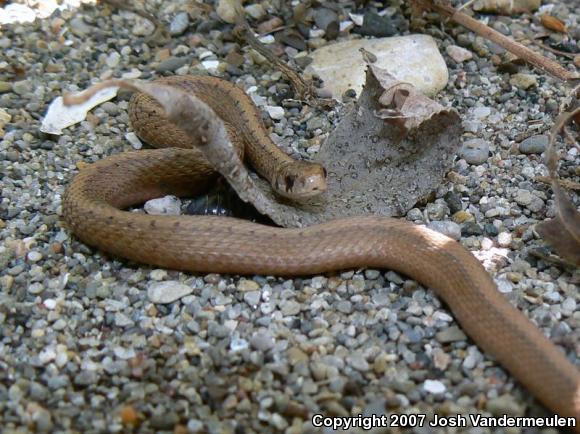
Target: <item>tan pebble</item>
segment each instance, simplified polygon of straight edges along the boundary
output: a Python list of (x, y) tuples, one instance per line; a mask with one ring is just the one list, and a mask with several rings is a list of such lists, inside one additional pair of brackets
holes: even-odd
[(54, 242), (50, 244), (51, 251), (56, 254), (59, 254), (63, 252), (63, 246), (61, 243), (57, 242)]
[(123, 407), (120, 412), (121, 420), (123, 425), (130, 425), (135, 426), (139, 424), (139, 416), (137, 412), (134, 408), (133, 406), (129, 405), (124, 407)]
[(379, 355), (379, 356), (375, 358), (373, 365), (373, 369), (376, 374), (379, 375), (383, 375), (386, 370), (388, 365), (388, 361), (386, 357), (383, 355)]
[(78, 170), (82, 170), (88, 166), (89, 166), (89, 164), (83, 161), (80, 161), (76, 163), (76, 166)]
[(60, 65), (52, 63), (48, 63), (45, 68), (45, 72), (50, 73), (58, 73), (63, 71), (65, 69)]
[(87, 122), (88, 122), (94, 127), (96, 127), (100, 122), (100, 118), (95, 115), (91, 113), (88, 113), (86, 117)]
[(158, 51), (155, 56), (155, 60), (160, 62), (165, 60), (169, 58), (171, 55), (171, 53), (169, 49), (165, 48)]
[(474, 218), (472, 214), (464, 210), (456, 212), (452, 217), (452, 220), (456, 223), (460, 223), (458, 224), (464, 223), (470, 221), (474, 221)]
[(13, 285), (14, 281), (14, 277), (9, 275), (5, 275), (5, 276), (0, 277), (0, 287), (2, 291), (6, 293), (9, 292)]
[(459, 174), (457, 172), (451, 171), (447, 174), (447, 178), (454, 183), (459, 184), (465, 184), (467, 181), (467, 177)]
[(188, 434), (189, 432), (186, 426), (178, 424), (174, 428), (173, 434)]
[(291, 365), (295, 365), (301, 362), (304, 363), (308, 363), (309, 359), (307, 354), (305, 353), (300, 349), (296, 347), (293, 347), (289, 349), (287, 353), (287, 357)]
[(229, 53), (228, 54), (225, 59), (228, 64), (238, 67), (242, 65), (244, 63), (245, 59), (242, 55), (234, 51), (233, 51)]
[(283, 20), (278, 17), (274, 17), (264, 22), (263, 22), (258, 25), (257, 29), (260, 34), (268, 33), (275, 29), (281, 27), (283, 24)]
[(196, 47), (200, 45), (205, 40), (202, 36), (198, 34), (193, 34), (195, 35), (190, 36), (188, 40), (188, 45), (191, 47)]
[(58, 17), (51, 20), (50, 25), (51, 30), (54, 34), (58, 34), (61, 30), (63, 25), (65, 24), (65, 20), (59, 17)]
[(154, 317), (158, 314), (158, 310), (156, 309), (155, 305), (152, 304), (147, 310), (148, 315), (152, 317)]
[(251, 280), (244, 279), (240, 280), (237, 286), (238, 291), (244, 292), (253, 291), (259, 290), (260, 288), (259, 284), (252, 280)]

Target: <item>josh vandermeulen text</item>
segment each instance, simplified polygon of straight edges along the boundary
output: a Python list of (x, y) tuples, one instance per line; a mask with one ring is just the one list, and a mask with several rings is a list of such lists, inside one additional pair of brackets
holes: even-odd
[(368, 431), (373, 428), (390, 427), (485, 427), (489, 428), (496, 427), (539, 427), (560, 427), (572, 428), (576, 427), (576, 419), (572, 417), (561, 417), (557, 415), (546, 417), (523, 417), (505, 415), (494, 417), (475, 414), (443, 416), (435, 415), (432, 419), (423, 414), (405, 414), (373, 415), (365, 416), (361, 415), (350, 417), (326, 417), (321, 414), (315, 414), (312, 418), (313, 427), (327, 427), (336, 430), (347, 430), (353, 428), (361, 428)]

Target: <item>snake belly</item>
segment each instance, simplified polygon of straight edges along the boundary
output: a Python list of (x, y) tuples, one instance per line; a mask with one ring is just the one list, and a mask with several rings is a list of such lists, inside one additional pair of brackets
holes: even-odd
[[(204, 192), (213, 181), (214, 171), (194, 148), (195, 138), (188, 137), (166, 121), (149, 99), (136, 95), (130, 107), (130, 117), (139, 137), (163, 149), (125, 152), (99, 161), (83, 169), (74, 177), (63, 199), (63, 216), (68, 226), (79, 239), (89, 245), (123, 258), (160, 267), (193, 272), (300, 276), (361, 267), (391, 269), (411, 277), (426, 287), (432, 288), (448, 306), (463, 329), (486, 353), (492, 356), (549, 409), (560, 416), (575, 418), (577, 428), (580, 422), (580, 374), (576, 366), (523, 315), (499, 293), (493, 280), (475, 257), (457, 242), (439, 233), (405, 221), (383, 217), (357, 217), (333, 221), (305, 228), (291, 229), (267, 226), (229, 217), (193, 216), (158, 216), (129, 213), (124, 209), (164, 195), (191, 196)], [(268, 178), (288, 158), (269, 139), (256, 108), (242, 90), (223, 80), (214, 77), (171, 77), (171, 83), (193, 92), (210, 106), (225, 123), (231, 140), (254, 167)]]

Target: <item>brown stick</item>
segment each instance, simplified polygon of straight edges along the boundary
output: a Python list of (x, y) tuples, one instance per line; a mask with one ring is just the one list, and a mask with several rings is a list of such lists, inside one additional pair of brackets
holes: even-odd
[(436, 0), (421, 2), (434, 10), (483, 37), (499, 45), (508, 51), (516, 55), (523, 60), (561, 80), (567, 81), (579, 79), (580, 75), (569, 71), (556, 62), (549, 59), (535, 52), (510, 38), (507, 37), (475, 19), (463, 13), (458, 11), (450, 5)]

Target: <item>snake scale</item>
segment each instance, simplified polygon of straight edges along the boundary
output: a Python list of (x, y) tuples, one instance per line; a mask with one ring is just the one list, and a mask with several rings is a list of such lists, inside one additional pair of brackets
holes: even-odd
[[(63, 201), (64, 219), (75, 235), (85, 243), (120, 257), (165, 268), (196, 272), (298, 276), (361, 267), (392, 269), (407, 275), (433, 290), (448, 306), (464, 330), (485, 352), (494, 357), (540, 401), (557, 415), (580, 419), (580, 375), (578, 369), (520, 312), (499, 293), (493, 280), (475, 257), (457, 242), (439, 233), (405, 221), (383, 217), (355, 217), (297, 229), (278, 228), (227, 217), (197, 216), (158, 216), (128, 213), (124, 209), (167, 194), (189, 196), (201, 193), (213, 182), (215, 173), (191, 143), (196, 141), (167, 121), (157, 103), (145, 94), (136, 94), (129, 105), (131, 123), (139, 136), (160, 149), (124, 153), (103, 159), (81, 170), (69, 186)], [(268, 179), (280, 194), (297, 197), (320, 193), (326, 187), (324, 170), (315, 164), (294, 161), (279, 150), (270, 140), (257, 109), (243, 91), (227, 81), (211, 77), (188, 76), (163, 79), (163, 83), (191, 92), (207, 103), (224, 122), (230, 139), (261, 175)]]

